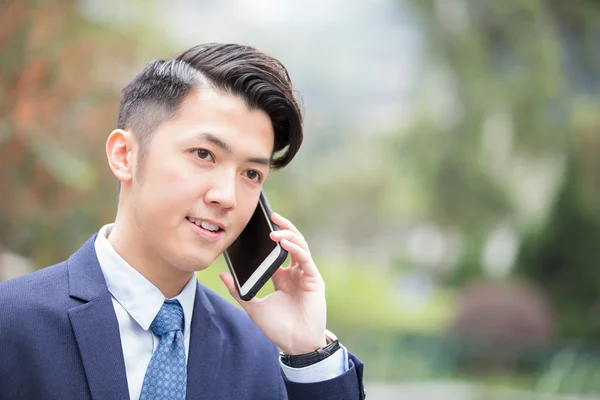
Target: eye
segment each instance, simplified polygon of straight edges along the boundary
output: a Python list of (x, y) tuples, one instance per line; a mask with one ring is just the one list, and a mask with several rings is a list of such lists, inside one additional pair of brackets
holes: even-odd
[(261, 182), (262, 180), (262, 174), (259, 172), (255, 170), (248, 170), (243, 172), (243, 174), (250, 179), (257, 182)]
[(214, 158), (211, 152), (205, 149), (196, 149), (192, 152), (200, 159), (210, 161), (214, 161)]

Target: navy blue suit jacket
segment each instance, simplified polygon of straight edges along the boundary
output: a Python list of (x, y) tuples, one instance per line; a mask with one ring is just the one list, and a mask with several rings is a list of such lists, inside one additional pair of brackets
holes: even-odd
[[(94, 236), (66, 261), (0, 284), (0, 400), (17, 399), (77, 399), (112, 400), (127, 399), (129, 395), (117, 319), (107, 287), (95, 253)], [(350, 355), (350, 369), (341, 376), (331, 380), (312, 384), (300, 384), (287, 381), (282, 375), (276, 346), (267, 339), (245, 313), (198, 283), (192, 319), (187, 378), (187, 399), (233, 399), (238, 400), (299, 399), (308, 400), (317, 399), (346, 400), (363, 399), (362, 375), (363, 365), (356, 357)]]

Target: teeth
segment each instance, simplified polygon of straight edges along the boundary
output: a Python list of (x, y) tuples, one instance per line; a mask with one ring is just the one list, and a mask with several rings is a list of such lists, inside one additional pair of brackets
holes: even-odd
[[(219, 230), (219, 227), (211, 224), (207, 222), (203, 221), (202, 221), (200, 225), (202, 228), (215, 232)], [(198, 222), (195, 223), (198, 224)]]
[(204, 221), (198, 220), (191, 217), (187, 217), (187, 218), (190, 222), (194, 223), (198, 226), (210, 231), (217, 232), (220, 228), (217, 226)]

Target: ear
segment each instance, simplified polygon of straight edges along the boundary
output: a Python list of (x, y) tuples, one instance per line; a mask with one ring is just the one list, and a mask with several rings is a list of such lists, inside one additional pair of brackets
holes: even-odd
[(131, 132), (120, 129), (116, 129), (110, 134), (106, 143), (106, 152), (109, 166), (116, 177), (122, 183), (131, 182), (135, 165), (135, 159), (136, 141)]

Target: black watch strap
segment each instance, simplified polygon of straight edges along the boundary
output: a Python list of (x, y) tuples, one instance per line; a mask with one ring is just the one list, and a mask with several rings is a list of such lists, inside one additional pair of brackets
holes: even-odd
[(289, 367), (294, 368), (301, 368), (306, 367), (324, 360), (341, 348), (339, 342), (340, 341), (336, 340), (331, 343), (325, 347), (316, 350), (310, 353), (303, 354), (299, 355), (291, 355), (283, 353), (281, 355), (281, 360), (283, 364)]

